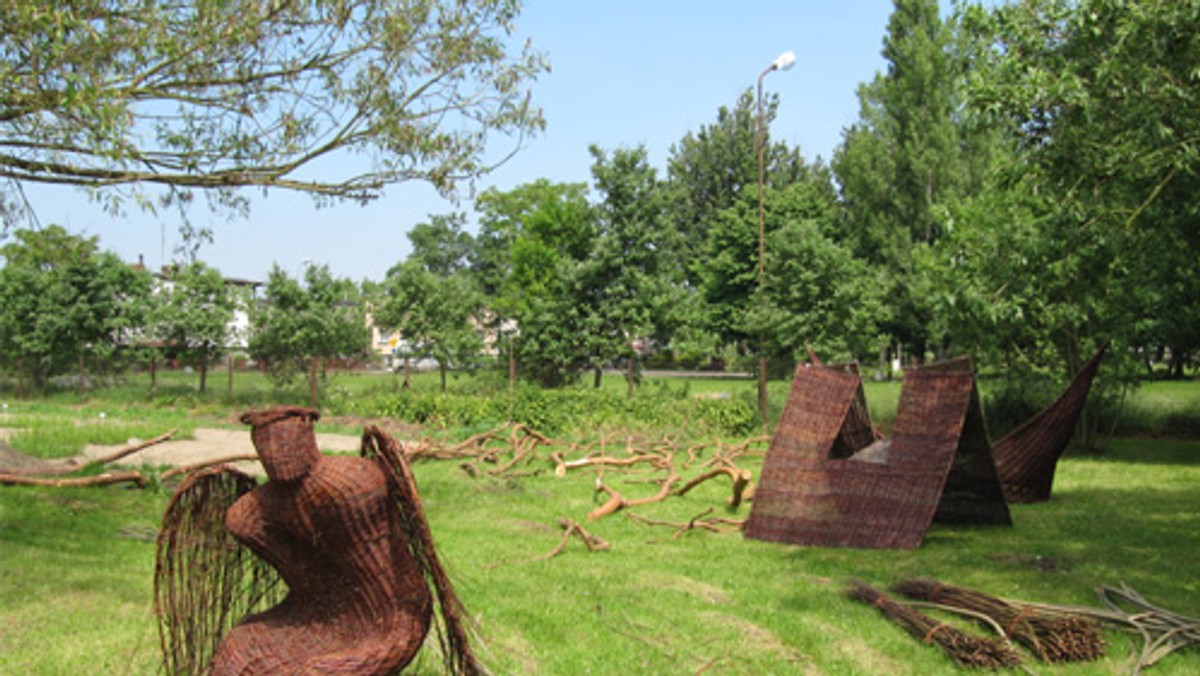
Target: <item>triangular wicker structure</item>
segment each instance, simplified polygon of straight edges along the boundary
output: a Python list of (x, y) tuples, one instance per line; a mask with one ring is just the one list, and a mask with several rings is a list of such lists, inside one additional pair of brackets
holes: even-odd
[(1085, 404), (1093, 381), (1107, 348), (1106, 343), (1080, 371), (1064, 393), (1052, 404), (1007, 434), (994, 445), (993, 454), (1007, 499), (1013, 503), (1031, 503), (1049, 500), (1057, 463), (1073, 434), (1076, 424)]
[[(854, 396), (830, 453), (832, 458), (849, 458), (876, 441), (880, 440), (882, 436), (873, 425), (861, 380), (859, 380), (854, 392)], [(829, 365), (828, 368), (844, 372), (860, 379), (858, 364), (854, 362)], [(819, 362), (813, 362), (818, 366), (824, 366)]]
[(798, 367), (789, 398), (770, 446), (745, 532), (747, 537), (802, 545), (883, 548), (917, 548), (933, 520), (956, 523), (1012, 524), (991, 457), (974, 378), (968, 360), (910, 371), (905, 378), (893, 438), (872, 443), (847, 457), (838, 457), (838, 445), (869, 436), (851, 431), (864, 428), (856, 402), (861, 400), (861, 381), (856, 373), (806, 363)]

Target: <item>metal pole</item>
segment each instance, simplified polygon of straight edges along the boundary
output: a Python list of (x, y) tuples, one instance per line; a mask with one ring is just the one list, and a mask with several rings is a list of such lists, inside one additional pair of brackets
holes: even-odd
[[(757, 81), (757, 120), (756, 143), (758, 167), (758, 249), (757, 274), (759, 321), (763, 319), (762, 309), (765, 302), (765, 218), (764, 195), (765, 174), (764, 159), (764, 121), (762, 95), (763, 79), (776, 67), (772, 65), (761, 73)], [(758, 336), (758, 404), (762, 427), (765, 431), (768, 427), (767, 414), (767, 380), (765, 350), (765, 329), (760, 325)]]
[[(758, 260), (757, 274), (759, 322), (765, 319), (764, 305), (766, 301), (765, 292), (765, 211), (764, 202), (765, 180), (765, 125), (762, 100), (763, 80), (772, 71), (790, 69), (796, 60), (795, 54), (789, 51), (782, 54), (759, 75), (757, 82), (757, 126), (756, 137), (758, 168)], [(759, 409), (762, 426), (765, 432), (768, 426), (767, 413), (767, 375), (765, 351), (766, 347), (765, 327), (760, 324), (758, 335), (758, 389)]]

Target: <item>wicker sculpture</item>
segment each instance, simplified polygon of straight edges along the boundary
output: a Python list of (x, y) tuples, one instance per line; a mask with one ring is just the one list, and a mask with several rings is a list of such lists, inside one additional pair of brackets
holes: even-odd
[[(166, 667), (172, 673), (254, 674), (297, 673), (383, 674), (398, 672), (414, 658), (430, 626), (436, 601), (442, 620), (438, 630), (449, 669), (462, 674), (480, 672), (459, 617), (462, 609), (437, 558), (406, 459), (397, 442), (375, 427), (364, 432), (363, 457), (325, 457), (317, 448), (313, 427), (318, 413), (310, 409), (286, 407), (245, 414), (241, 420), (252, 425), (252, 438), (270, 481), (260, 486), (234, 470), (218, 469), (189, 478), (180, 487), (167, 510), (159, 542), (156, 595)], [(281, 596), (270, 592), (270, 576), (247, 550), (276, 571), (288, 589), (283, 601), (262, 610)], [(222, 527), (209, 522), (225, 508)]]
[[(789, 398), (768, 451), (745, 532), (747, 537), (802, 545), (889, 548), (916, 548), (932, 521), (1008, 525), (1012, 523), (991, 456), (970, 362), (960, 361), (915, 370), (906, 375), (894, 431), (891, 439), (870, 442), (861, 399), (861, 379), (847, 370), (806, 364), (798, 367)], [(852, 438), (868, 444), (847, 457), (841, 446)]]
[(1013, 503), (1031, 503), (1049, 500), (1057, 463), (1073, 434), (1076, 424), (1086, 402), (1090, 388), (1107, 348), (1107, 343), (1097, 353), (1079, 372), (1063, 394), (1052, 404), (1007, 434), (994, 445), (993, 452), (1007, 499)]

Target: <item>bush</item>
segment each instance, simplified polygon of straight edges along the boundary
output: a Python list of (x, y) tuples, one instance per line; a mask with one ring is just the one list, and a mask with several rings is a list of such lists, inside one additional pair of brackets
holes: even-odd
[(605, 429), (636, 433), (741, 436), (752, 432), (758, 421), (752, 405), (735, 398), (703, 399), (688, 396), (686, 387), (680, 391), (664, 386), (642, 387), (631, 400), (616, 390), (576, 387), (548, 389), (523, 384), (511, 389), (477, 381), (471, 391), (431, 391), (414, 387), (406, 389), (381, 388), (358, 398), (348, 405), (353, 414), (370, 417), (379, 416), (441, 428), (481, 428), (498, 426), (510, 421), (525, 424), (546, 434), (568, 435)]

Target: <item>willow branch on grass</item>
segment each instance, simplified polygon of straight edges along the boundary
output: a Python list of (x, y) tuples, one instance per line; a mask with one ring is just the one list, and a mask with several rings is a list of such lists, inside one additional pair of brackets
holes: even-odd
[(846, 592), (849, 597), (875, 607), (884, 615), (902, 627), (911, 635), (927, 644), (935, 644), (961, 666), (991, 668), (1018, 666), (1021, 661), (1019, 655), (1007, 642), (968, 634), (944, 622), (940, 622), (909, 606), (898, 603), (866, 583), (854, 581)]
[(101, 465), (112, 463), (127, 456), (168, 440), (176, 434), (177, 430), (173, 429), (165, 433), (150, 439), (129, 445), (110, 454), (96, 459), (94, 462)]
[(744, 493), (751, 480), (752, 475), (749, 470), (739, 469), (731, 465), (711, 470), (695, 478), (675, 491), (675, 495), (682, 496), (700, 484), (713, 478), (724, 475), (730, 477), (732, 484), (732, 494), (728, 501), (728, 505), (735, 508), (743, 502)]
[(147, 484), (146, 478), (140, 473), (136, 471), (122, 471), (84, 477), (61, 478), (39, 477), (9, 473), (0, 473), (0, 484), (11, 485), (21, 485), (43, 487), (89, 487), (128, 482), (143, 486)]
[(1012, 638), (1023, 644), (1048, 663), (1090, 661), (1102, 657), (1105, 651), (1105, 642), (1099, 627), (1094, 621), (1077, 614), (1047, 613), (1027, 604), (1006, 601), (984, 593), (927, 579), (908, 579), (897, 583), (892, 589), (908, 597), (936, 604), (975, 612), (989, 617), (1002, 627), (1004, 636)]
[(597, 482), (597, 492), (607, 492), (610, 499), (587, 515), (588, 521), (594, 521), (614, 513), (628, 507), (661, 502), (671, 495), (672, 488), (680, 479), (673, 466), (669, 465), (669, 475), (659, 482), (660, 486), (658, 493), (648, 497), (633, 499), (627, 499), (617, 491), (608, 486), (601, 481)]
[(674, 528), (675, 532), (671, 538), (677, 539), (685, 533), (698, 529), (719, 533), (725, 530), (739, 530), (744, 527), (744, 521), (724, 518), (703, 519), (714, 510), (710, 508), (691, 518), (688, 522), (682, 523), (651, 519), (632, 512), (626, 512), (627, 517), (644, 524), (652, 526), (661, 526)]
[(583, 526), (568, 518), (558, 518), (558, 523), (564, 530), (563, 536), (557, 546), (549, 552), (530, 560), (535, 561), (546, 560), (555, 557), (564, 551), (572, 536), (578, 537), (585, 545), (589, 551), (604, 551), (610, 549), (611, 544), (586, 530)]
[(250, 461), (259, 461), (258, 454), (241, 454), (237, 455), (224, 457), (172, 468), (165, 471), (160, 475), (160, 480), (168, 480), (181, 475), (185, 475), (195, 471), (216, 465)]

